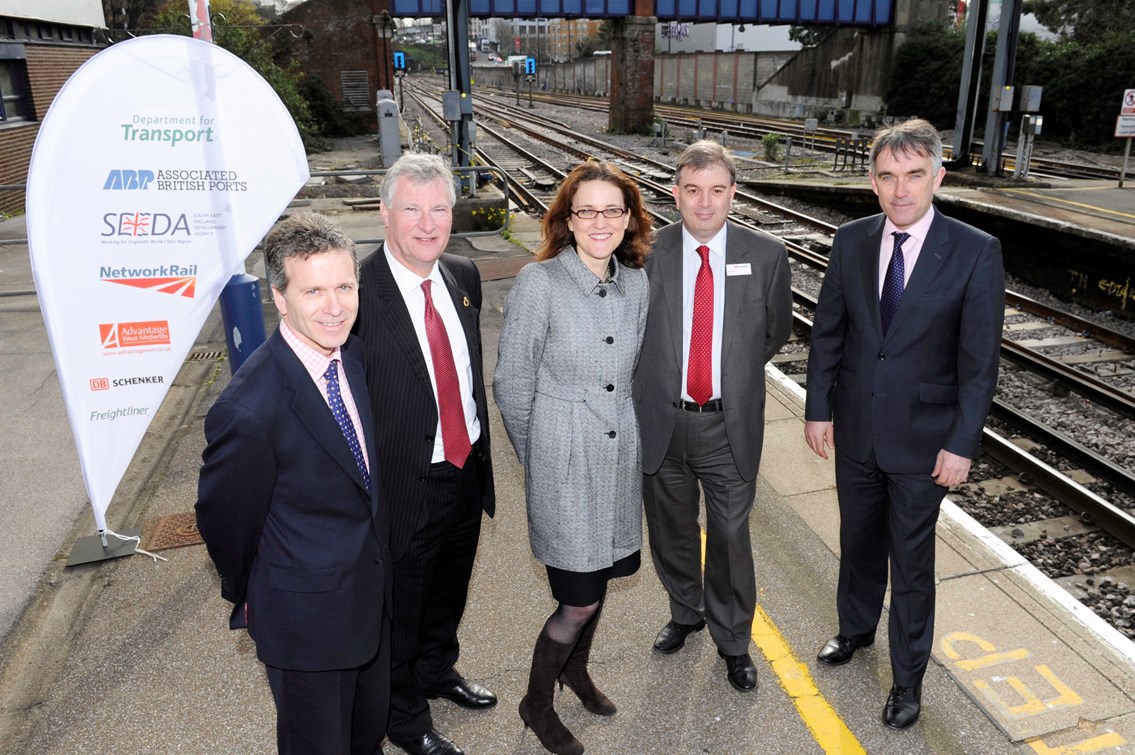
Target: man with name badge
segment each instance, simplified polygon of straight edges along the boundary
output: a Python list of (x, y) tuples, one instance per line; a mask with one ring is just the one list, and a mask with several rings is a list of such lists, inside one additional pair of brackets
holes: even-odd
[[(688, 635), (707, 626), (725, 663), (727, 681), (740, 692), (757, 688), (756, 670), (748, 651), (756, 600), (755, 576), (749, 526), (764, 435), (764, 366), (788, 339), (791, 323), (791, 275), (783, 242), (726, 220), (736, 191), (736, 164), (731, 154), (715, 141), (699, 141), (688, 147), (678, 160), (673, 190), (681, 220), (660, 230), (646, 266), (650, 285), (650, 305), (641, 357), (634, 383), (634, 397), (642, 434), (645, 511), (654, 566), (670, 598), (670, 621), (661, 627), (653, 650), (666, 655), (682, 649)], [(699, 523), (699, 491), (705, 498), (706, 538), (704, 577)]]

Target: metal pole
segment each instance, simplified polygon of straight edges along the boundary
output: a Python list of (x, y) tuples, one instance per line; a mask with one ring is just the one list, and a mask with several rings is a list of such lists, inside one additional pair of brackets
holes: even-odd
[(1129, 136), (1126, 141), (1123, 164), (1119, 179), (1118, 188), (1123, 188), (1125, 177), (1127, 171), (1132, 139)]
[[(257, 347), (266, 340), (259, 279), (249, 274), (242, 264), (223, 289), (220, 298), (221, 311), (231, 372), (235, 373)], [(188, 0), (193, 37), (202, 41), (214, 43), (208, 0)]]
[(1001, 167), (1001, 152), (1004, 141), (1002, 125), (1005, 116), (996, 107), (1002, 88), (1012, 82), (1017, 45), (1022, 0), (1002, 0), (1001, 11), (998, 33), (998, 40), (990, 85), (990, 96), (984, 137), (983, 152), (984, 172), (991, 176), (999, 175)]

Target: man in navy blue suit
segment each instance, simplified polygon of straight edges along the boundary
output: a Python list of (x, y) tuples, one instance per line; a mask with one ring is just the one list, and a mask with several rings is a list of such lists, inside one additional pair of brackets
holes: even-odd
[(870, 178), (884, 213), (848, 223), (837, 231), (816, 310), (808, 368), (805, 436), (810, 449), (826, 460), (828, 448), (834, 449), (840, 518), (840, 571), (837, 592), (839, 633), (822, 648), (817, 661), (834, 666), (849, 662), (857, 649), (873, 644), (890, 570), (891, 587), (889, 632), (893, 685), (881, 716), (885, 725), (902, 730), (914, 724), (921, 711), (921, 684), (933, 644), (935, 585), (935, 527), (944, 491), (965, 481), (981, 446), (982, 428), (996, 387), (1004, 307), (1004, 276), (998, 239), (935, 211), (931, 201), (945, 174), (940, 137), (928, 121), (913, 120), (879, 131), (872, 146)]
[(279, 753), (381, 754), (389, 706), (389, 606), (391, 590), (388, 517), (378, 473), (373, 418), (365, 383), (360, 343), (349, 336), (358, 308), (358, 264), (352, 240), (325, 217), (305, 212), (282, 222), (265, 240), (267, 275), (281, 320), (278, 330), (242, 365), (205, 418), (206, 440), (196, 508), (198, 525), (219, 574), (223, 597), (234, 604), (230, 627), (247, 627), (266, 670), (277, 711), (277, 741)]

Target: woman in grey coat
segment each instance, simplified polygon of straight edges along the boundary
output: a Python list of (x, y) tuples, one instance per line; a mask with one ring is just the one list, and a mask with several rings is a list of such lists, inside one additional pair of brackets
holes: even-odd
[(630, 389), (646, 322), (649, 286), (642, 266), (650, 246), (651, 226), (638, 188), (620, 169), (608, 163), (588, 162), (576, 167), (565, 179), (543, 222), (544, 240), (535, 262), (522, 269), (506, 302), (493, 390), (509, 437), (524, 468), (530, 541), (534, 556), (546, 565), (552, 593), (559, 605), (545, 623), (535, 646), (527, 693), (520, 705), (520, 716), (551, 753), (583, 753), (583, 746), (559, 720), (552, 706), (555, 679), (571, 688), (591, 713), (613, 716), (616, 707), (593, 683), (586, 668), (609, 578), (631, 575), (639, 569), (641, 541), (641, 447)]

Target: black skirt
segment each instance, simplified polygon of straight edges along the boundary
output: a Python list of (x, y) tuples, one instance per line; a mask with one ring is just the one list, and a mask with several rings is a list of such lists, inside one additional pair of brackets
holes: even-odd
[(637, 572), (640, 566), (640, 551), (636, 551), (605, 568), (590, 572), (576, 572), (559, 569), (551, 566), (546, 566), (552, 594), (557, 601), (570, 606), (581, 607), (595, 604), (605, 595), (607, 583), (610, 579), (629, 576)]

